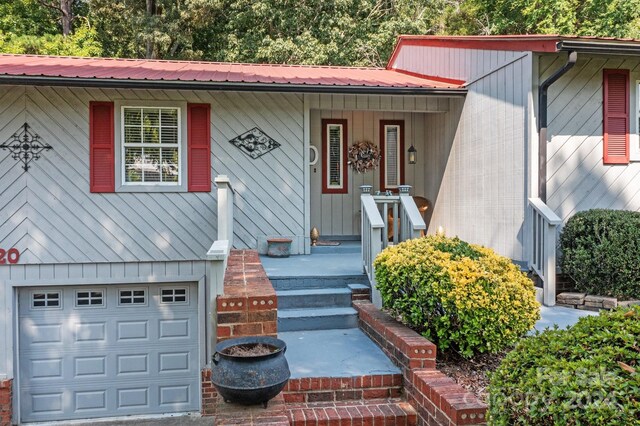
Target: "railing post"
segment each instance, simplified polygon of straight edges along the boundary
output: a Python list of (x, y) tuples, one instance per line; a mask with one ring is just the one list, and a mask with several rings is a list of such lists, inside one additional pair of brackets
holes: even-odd
[(206, 359), (209, 360), (213, 354), (213, 348), (217, 339), (217, 304), (216, 302), (217, 296), (224, 293), (224, 276), (231, 247), (229, 241), (225, 240), (219, 240), (214, 242), (206, 255), (205, 274), (206, 278), (205, 287), (205, 296), (207, 301), (206, 312), (208, 323), (206, 335)]
[(233, 228), (234, 216), (233, 212), (234, 206), (234, 192), (229, 178), (225, 175), (218, 175), (214, 181), (218, 187), (217, 191), (218, 213), (218, 240), (225, 240), (229, 241), (230, 246), (233, 246)]
[(382, 250), (382, 237), (383, 237), (381, 228), (373, 228), (372, 226), (371, 231), (371, 276), (370, 280), (371, 284), (371, 290), (372, 302), (378, 309), (382, 308), (382, 301), (380, 292), (377, 288), (377, 282), (375, 278), (375, 267), (372, 265), (378, 255)]
[(544, 267), (545, 283), (543, 291), (544, 304), (547, 306), (554, 306), (556, 302), (556, 225), (545, 224), (544, 230), (545, 234), (544, 241), (545, 246)]
[(410, 193), (412, 186), (410, 185), (399, 185), (398, 187), (399, 195), (410, 195)]
[(531, 211), (531, 231), (533, 235), (530, 239), (531, 248), (529, 255), (529, 265), (542, 281), (543, 285), (542, 300), (545, 306), (554, 306), (556, 303), (556, 258), (557, 226), (563, 222), (543, 201), (538, 198), (529, 198), (529, 204)]

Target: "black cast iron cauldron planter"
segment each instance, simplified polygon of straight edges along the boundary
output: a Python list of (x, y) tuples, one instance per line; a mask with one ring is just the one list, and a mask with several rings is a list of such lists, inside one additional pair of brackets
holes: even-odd
[[(279, 339), (262, 336), (250, 336), (240, 338), (230, 339), (217, 344), (212, 359), (212, 383), (226, 402), (234, 402), (245, 405), (252, 405), (262, 403), (266, 409), (268, 401), (276, 396), (284, 387), (290, 376), (290, 370), (284, 354), (286, 350), (286, 343)], [(261, 344), (272, 348), (272, 352), (266, 355), (246, 356), (230, 355), (228, 350), (236, 345), (247, 349)]]

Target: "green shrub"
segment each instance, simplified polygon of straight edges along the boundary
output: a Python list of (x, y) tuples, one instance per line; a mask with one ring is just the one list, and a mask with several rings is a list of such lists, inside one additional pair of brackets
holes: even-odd
[(595, 209), (578, 213), (569, 219), (560, 237), (560, 243), (562, 254), (560, 262), (562, 271), (567, 274), (575, 281), (577, 290), (591, 294), (624, 298), (640, 298), (640, 212), (613, 210)]
[(497, 352), (513, 344), (525, 333), (532, 328), (539, 316), (539, 306), (535, 299), (535, 290), (531, 281), (509, 260), (484, 247), (469, 244), (456, 238), (447, 238), (443, 236), (430, 236), (404, 242), (386, 249), (374, 261), (377, 284), (385, 307), (409, 326), (437, 344), (440, 349), (452, 348), (467, 357), (484, 352)]
[(524, 339), (506, 356), (497, 370), (492, 374), (489, 389), (489, 422), (494, 425), (583, 425), (587, 426), (606, 425), (640, 425), (640, 305), (636, 307), (601, 313), (600, 315), (581, 318), (576, 325), (566, 330), (548, 330), (535, 336)]

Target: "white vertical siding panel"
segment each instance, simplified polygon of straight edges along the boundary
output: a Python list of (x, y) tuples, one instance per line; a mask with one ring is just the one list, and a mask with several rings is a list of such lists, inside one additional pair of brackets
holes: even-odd
[(438, 77), (451, 78), (467, 81), (471, 80), (475, 77), (479, 77), (505, 62), (522, 55), (522, 52), (512, 51), (481, 50), (423, 46), (403, 46), (400, 51), (393, 65), (393, 69), (401, 69), (426, 75)]
[[(440, 176), (435, 175), (432, 179), (441, 180), (441, 184), (430, 186), (438, 191), (428, 232), (434, 233), (438, 225), (443, 226), (448, 235), (456, 235), (468, 241), (489, 246), (501, 253), (516, 260), (524, 260), (521, 231), (524, 221), (525, 191), (524, 167), (524, 135), (526, 89), (520, 77), (527, 62), (521, 59), (471, 84), (466, 100), (462, 102), (452, 101), (452, 107), (457, 106), (459, 111), (453, 110), (445, 115), (446, 122), (440, 128), (451, 128), (451, 133), (442, 135), (438, 150), (441, 166)], [(478, 61), (473, 68), (476, 75), (482, 70), (486, 72), (512, 58), (514, 52), (471, 52), (460, 66)]]

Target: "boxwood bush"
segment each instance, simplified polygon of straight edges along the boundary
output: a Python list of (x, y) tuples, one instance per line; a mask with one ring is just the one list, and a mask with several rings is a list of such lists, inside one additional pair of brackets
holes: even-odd
[(623, 298), (640, 298), (640, 212), (617, 210), (595, 209), (577, 213), (569, 219), (560, 236), (561, 258), (560, 263), (562, 271), (568, 275), (575, 281), (576, 289), (590, 294)]
[(442, 236), (430, 236), (404, 242), (386, 249), (377, 257), (374, 263), (377, 283), (383, 300), (383, 305), (406, 324), (437, 344), (440, 349), (453, 349), (468, 357), (484, 352), (497, 352), (513, 344), (534, 325), (539, 316), (539, 305), (535, 299), (535, 289), (530, 279), (507, 258), (498, 255), (490, 249), (467, 243), (457, 238), (449, 238)]
[(497, 370), (492, 374), (489, 389), (489, 423), (495, 425), (583, 425), (587, 426), (604, 425), (640, 425), (640, 306), (636, 306), (582, 318), (572, 327), (566, 330), (548, 330), (535, 336), (524, 339), (506, 356)]

